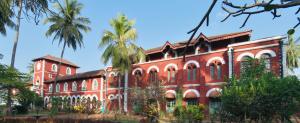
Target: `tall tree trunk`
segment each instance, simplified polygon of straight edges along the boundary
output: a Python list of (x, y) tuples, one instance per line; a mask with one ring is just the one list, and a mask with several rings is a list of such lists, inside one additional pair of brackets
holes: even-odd
[[(60, 60), (56, 74), (54, 82), (52, 88), (52, 90), (53, 88), (51, 97), (52, 99), (56, 90), (56, 86), (57, 80), (59, 76), (62, 62), (63, 57), (66, 45), (66, 41), (64, 41), (63, 48), (60, 56)], [(54, 88), (55, 86), (55, 90)], [(72, 99), (71, 100), (72, 102)]]
[[(22, 11), (22, 1), (20, 0), (18, 4), (19, 4), (19, 8), (17, 18), (16, 28), (16, 32), (13, 48), (12, 52), (11, 63), (10, 67), (15, 68), (14, 66), (15, 62), (15, 58), (17, 47), (18, 42), (19, 38), (19, 34), (20, 22)], [(7, 104), (6, 104), (8, 109), (7, 110), (7, 115), (10, 116), (12, 115), (12, 101), (11, 96), (12, 96), (11, 92), (12, 90), (9, 86), (8, 90), (7, 99)]]
[(123, 96), (124, 102), (124, 112), (127, 113), (128, 109), (127, 110), (128, 100), (128, 70), (125, 70), (125, 76), (123, 77), (125, 77), (124, 81), (125, 79), (124, 86), (124, 93), (123, 91), (124, 94), (124, 98)]
[(121, 107), (122, 109), (121, 100), (121, 79), (122, 75), (120, 74), (119, 73), (118, 84), (118, 112), (121, 113)]

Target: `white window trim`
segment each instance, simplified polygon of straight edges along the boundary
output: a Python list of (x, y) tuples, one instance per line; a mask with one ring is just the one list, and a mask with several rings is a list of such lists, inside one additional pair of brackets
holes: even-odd
[[(57, 72), (57, 68), (58, 69), (56, 64), (52, 64), (51, 69), (52, 71)], [(55, 70), (53, 69), (54, 67), (55, 65)]]
[(212, 63), (211, 62), (215, 61), (219, 61), (223, 64), (225, 64), (225, 60), (223, 58), (219, 57), (213, 57), (211, 58), (207, 61), (206, 66), (208, 66)]
[[(92, 84), (92, 90), (97, 90), (98, 88), (99, 83), (98, 83), (97, 79), (93, 79)], [(97, 86), (95, 86), (95, 83), (97, 83)]]
[[(72, 71), (71, 73), (71, 68), (69, 67), (66, 68), (66, 73), (67, 75), (71, 75)], [(68, 71), (69, 69), (69, 73)]]
[(193, 64), (196, 65), (197, 68), (201, 67), (200, 66), (199, 62), (198, 62), (194, 60), (191, 60), (189, 61), (184, 64), (184, 69), (186, 69), (189, 64)]

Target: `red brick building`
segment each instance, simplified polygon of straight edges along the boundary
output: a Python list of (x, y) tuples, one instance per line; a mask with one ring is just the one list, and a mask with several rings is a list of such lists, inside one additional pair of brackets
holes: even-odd
[(198, 37), (191, 42), (186, 53), (186, 58), (183, 62), (183, 54), (186, 41), (176, 43), (172, 44), (168, 41), (160, 47), (145, 50), (146, 59), (132, 65), (132, 69), (122, 82), (121, 95), (118, 95), (117, 78), (115, 77), (117, 72), (108, 67), (101, 70), (85, 72), (86, 73), (76, 73), (78, 66), (67, 60), (63, 60), (59, 78), (57, 84), (53, 86), (53, 79), (56, 75), (57, 67), (60, 59), (49, 55), (39, 58), (33, 60), (35, 64), (34, 80), (35, 90), (44, 97), (45, 103), (48, 103), (50, 95), (58, 96), (69, 99), (71, 104), (75, 105), (79, 104), (81, 99), (85, 98), (89, 100), (99, 100), (108, 104), (107, 106), (102, 105), (101, 108), (110, 110), (118, 105), (116, 100), (120, 96), (122, 99), (122, 107), (124, 111), (132, 111), (132, 102), (128, 96), (128, 89), (137, 86), (146, 89), (150, 82), (159, 81), (163, 83), (163, 87), (166, 91), (166, 101), (162, 106), (164, 110), (171, 111), (175, 104), (176, 90), (178, 88), (182, 89), (183, 101), (183, 105), (202, 104), (208, 105), (209, 110), (214, 110), (214, 108), (219, 102), (218, 97), (224, 85), (226, 85), (226, 78), (239, 75), (248, 58), (264, 58), (267, 68), (279, 76), (283, 76), (285, 69), (284, 52), (282, 44), (283, 37), (279, 36), (271, 37), (255, 40), (250, 40), (251, 31), (233, 33), (208, 37), (201, 33)]

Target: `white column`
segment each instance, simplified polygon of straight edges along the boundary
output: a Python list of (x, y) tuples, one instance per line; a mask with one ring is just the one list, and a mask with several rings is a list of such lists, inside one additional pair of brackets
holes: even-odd
[(128, 95), (128, 70), (126, 70), (125, 73), (125, 77), (124, 90), (124, 112), (127, 112), (128, 111), (127, 107)]
[(104, 104), (103, 97), (103, 84), (104, 80), (102, 76), (100, 79), (100, 98), (101, 106), (101, 110), (104, 106), (104, 105), (103, 102)]
[(281, 45), (282, 52), (281, 50), (282, 58), (282, 65), (283, 69), (282, 67), (282, 73), (283, 75), (281, 76), (286, 77), (288, 74), (287, 66), (286, 57), (286, 42), (287, 44), (286, 40), (282, 40)]
[(233, 49), (231, 46), (228, 50), (228, 60), (229, 74), (229, 78), (232, 78), (233, 76), (233, 63), (232, 65), (233, 61)]

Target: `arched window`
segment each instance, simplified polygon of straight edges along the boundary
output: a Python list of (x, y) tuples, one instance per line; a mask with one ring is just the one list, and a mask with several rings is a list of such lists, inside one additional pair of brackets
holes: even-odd
[(221, 63), (218, 63), (217, 66), (217, 78), (219, 81), (222, 77), (222, 67)]
[(67, 67), (66, 72), (67, 75), (71, 75), (71, 68), (69, 67)]
[(94, 78), (92, 85), (92, 90), (97, 90), (98, 88), (98, 81), (95, 79)]
[(37, 76), (36, 83), (35, 82), (36, 86), (39, 86), (40, 84), (40, 78), (38, 77)]
[(149, 73), (149, 81), (152, 82), (157, 82), (158, 80), (158, 73), (156, 69), (151, 69)]
[(190, 81), (195, 81), (196, 79), (197, 72), (197, 68), (196, 65), (192, 64), (189, 64), (187, 68), (187, 80)]
[(167, 75), (168, 73), (167, 78), (168, 82), (175, 82), (176, 80), (176, 69), (173, 67), (169, 67), (167, 70)]
[(140, 70), (136, 70), (134, 73), (135, 82), (135, 86), (139, 86), (139, 83), (141, 83), (142, 75), (141, 71)]
[(52, 69), (51, 67), (52, 71), (57, 72), (57, 65), (56, 64), (52, 64)]
[(60, 92), (60, 87), (59, 83), (57, 83), (55, 88), (56, 90), (56, 92)]
[(47, 91), (52, 92), (53, 90), (53, 85), (51, 83), (49, 86), (49, 90)]
[(271, 68), (271, 55), (266, 53), (261, 55), (261, 59), (262, 59), (265, 66), (266, 70), (270, 70)]
[(110, 88), (114, 88), (117, 87), (118, 83), (118, 76), (114, 75), (116, 74), (111, 74), (110, 79), (109, 86)]
[(77, 83), (74, 81), (72, 84), (72, 91), (77, 91)]
[(215, 78), (215, 66), (216, 65), (212, 64), (210, 66), (210, 76), (213, 81)]
[(240, 73), (246, 72), (245, 71), (245, 69), (249, 67), (250, 64), (249, 64), (251, 57), (249, 56), (246, 56), (242, 57), (242, 58), (240, 62)]
[(67, 92), (68, 90), (68, 83), (66, 81), (64, 84), (64, 92)]
[(81, 89), (82, 91), (86, 91), (87, 89), (87, 85), (85, 80), (83, 80), (81, 86), (82, 86)]

